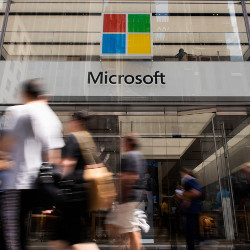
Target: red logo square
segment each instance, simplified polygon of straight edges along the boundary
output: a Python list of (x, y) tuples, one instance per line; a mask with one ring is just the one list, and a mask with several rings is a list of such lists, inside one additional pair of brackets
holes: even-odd
[(117, 33), (117, 32), (121, 33), (122, 32), (126, 32), (126, 15), (124, 14), (104, 14), (103, 27), (103, 32), (112, 32)]

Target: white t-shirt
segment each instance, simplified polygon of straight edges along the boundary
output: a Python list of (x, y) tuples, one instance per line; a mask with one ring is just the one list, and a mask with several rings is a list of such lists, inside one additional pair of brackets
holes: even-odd
[(62, 126), (60, 120), (46, 103), (42, 102), (33, 102), (28, 104), (15, 106), (8, 108), (6, 112), (4, 127), (4, 132), (14, 137), (15, 141), (11, 153), (14, 165), (8, 172), (5, 179), (3, 181), (3, 189), (32, 189), (38, 175), (42, 160), (42, 152), (53, 149), (59, 149), (64, 146), (64, 142), (62, 138)]

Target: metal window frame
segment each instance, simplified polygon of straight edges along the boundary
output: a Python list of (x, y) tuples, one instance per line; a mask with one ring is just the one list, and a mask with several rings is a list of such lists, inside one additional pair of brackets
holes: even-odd
[(9, 13), (10, 13), (10, 9), (12, 1), (13, 0), (7, 0), (6, 8), (5, 9), (5, 13), (2, 26), (0, 38), (0, 61), (2, 56), (2, 52), (4, 41), (5, 35), (8, 21)]
[(245, 23), (246, 30), (248, 41), (249, 46), (250, 44), (250, 25), (248, 17), (248, 14), (246, 6), (246, 2), (245, 0), (241, 0), (242, 9)]

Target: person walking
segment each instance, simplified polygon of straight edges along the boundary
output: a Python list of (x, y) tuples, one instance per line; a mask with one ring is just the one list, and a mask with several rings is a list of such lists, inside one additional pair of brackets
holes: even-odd
[(195, 238), (200, 235), (199, 234), (199, 215), (201, 207), (201, 200), (200, 202), (201, 194), (201, 188), (199, 184), (192, 171), (188, 169), (183, 168), (180, 170), (180, 174), (182, 178), (182, 184), (183, 190), (177, 190), (179, 191), (177, 195), (181, 200), (181, 212), (183, 213), (184, 217), (184, 224), (186, 240), (187, 248), (189, 250), (194, 250), (195, 248)]
[(147, 181), (146, 176), (146, 162), (142, 154), (139, 150), (139, 139), (137, 135), (133, 134), (127, 134), (123, 139), (122, 147), (123, 145), (124, 154), (121, 163), (121, 172), (119, 176), (120, 188), (120, 203), (117, 209), (117, 218), (114, 219), (116, 225), (119, 226), (120, 233), (128, 240), (129, 250), (140, 250), (142, 246), (141, 239), (141, 231), (140, 226), (144, 226), (138, 224), (139, 218), (141, 216), (145, 219), (141, 220), (143, 221), (145, 226), (144, 231), (148, 232), (149, 228), (145, 220), (146, 215), (143, 215), (143, 212), (139, 209), (140, 205), (143, 200), (145, 194), (145, 190)]
[(88, 183), (83, 178), (83, 173), (84, 169), (104, 166), (101, 162), (93, 139), (87, 128), (87, 122), (93, 116), (87, 111), (83, 110), (74, 113), (67, 126), (68, 133), (65, 137), (65, 146), (62, 151), (62, 160), (61, 164), (63, 168), (62, 181), (60, 182), (73, 183), (72, 189), (71, 195), (65, 197), (65, 201), (59, 206), (57, 208), (61, 215), (56, 231), (56, 236), (55, 240), (52, 244), (54, 249), (61, 250), (73, 246), (73, 249), (98, 249), (97, 245), (93, 243), (88, 243), (88, 227), (90, 227), (90, 222), (88, 206)]
[(61, 148), (65, 145), (62, 136), (62, 128), (61, 123), (56, 115), (48, 105), (45, 96), (44, 84), (38, 79), (32, 79), (24, 82), (22, 86), (21, 93), (22, 100), (24, 104), (11, 107), (6, 110), (5, 121), (0, 146), (0, 151), (6, 152), (13, 161), (13, 165), (5, 172), (5, 176), (3, 181), (2, 208), (2, 216), (4, 236), (7, 250), (22, 250), (26, 249), (26, 234), (25, 219), (40, 197), (38, 190), (36, 190), (35, 184), (39, 173), (40, 167), (43, 161), (54, 163), (60, 163)]

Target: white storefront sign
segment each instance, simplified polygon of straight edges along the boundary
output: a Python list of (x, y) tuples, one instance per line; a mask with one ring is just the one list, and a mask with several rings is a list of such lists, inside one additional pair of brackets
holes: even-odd
[[(68, 62), (30, 61), (6, 61), (8, 62), (0, 61), (0, 102), (4, 97), (6, 102), (12, 102), (15, 100), (14, 95), (18, 85), (25, 79), (36, 78), (43, 78), (48, 85), (49, 92), (55, 96), (59, 96), (110, 97), (121, 97), (125, 96), (132, 97), (140, 96), (151, 97), (220, 97), (245, 97), (250, 96), (250, 62), (138, 62), (126, 61), (108, 62)], [(8, 88), (8, 84), (12, 85)]]

